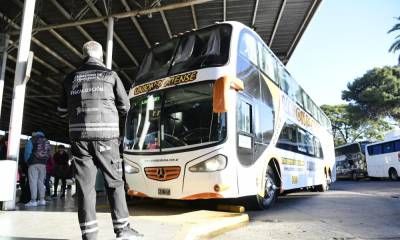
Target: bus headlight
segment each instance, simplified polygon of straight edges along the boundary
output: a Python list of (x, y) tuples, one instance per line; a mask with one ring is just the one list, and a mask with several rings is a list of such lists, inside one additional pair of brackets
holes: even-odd
[(130, 174), (135, 174), (139, 173), (139, 168), (134, 166), (126, 161), (125, 163), (126, 163), (124, 167), (125, 169), (125, 173)]
[(212, 172), (222, 170), (226, 168), (227, 162), (227, 157), (223, 155), (217, 155), (210, 158), (191, 167), (188, 169), (192, 172)]

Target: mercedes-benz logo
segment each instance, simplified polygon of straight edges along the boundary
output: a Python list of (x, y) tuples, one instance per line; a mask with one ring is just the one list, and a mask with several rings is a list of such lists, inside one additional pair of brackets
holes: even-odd
[(158, 179), (164, 180), (166, 176), (166, 174), (164, 168), (160, 167), (161, 168), (157, 168), (157, 170), (156, 174)]

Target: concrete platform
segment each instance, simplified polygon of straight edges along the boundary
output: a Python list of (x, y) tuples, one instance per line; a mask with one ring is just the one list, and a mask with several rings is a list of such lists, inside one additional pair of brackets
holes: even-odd
[[(249, 218), (247, 214), (243, 213), (234, 213), (206, 210), (202, 210), (195, 207), (191, 208), (186, 204), (185, 208), (172, 203), (162, 206), (157, 202), (148, 201), (129, 206), (131, 226), (145, 235), (144, 239), (153, 240), (207, 239), (217, 235), (244, 225), (248, 223)], [(47, 206), (43, 206), (31, 208), (26, 208), (22, 205), (18, 205), (18, 210), (14, 211), (0, 211), (0, 239), (20, 240), (47, 239), (81, 239), (81, 235), (79, 227), (74, 198), (69, 195), (66, 199), (58, 199), (49, 201)], [(115, 238), (108, 206), (105, 197), (98, 197), (97, 215), (100, 231), (98, 236), (98, 240)]]

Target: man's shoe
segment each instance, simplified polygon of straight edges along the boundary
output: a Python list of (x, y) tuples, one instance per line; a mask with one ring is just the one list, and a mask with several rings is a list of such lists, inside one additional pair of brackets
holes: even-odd
[(29, 201), (29, 202), (25, 204), (25, 207), (36, 207), (37, 205), (37, 201), (34, 201), (33, 200)]
[(127, 228), (129, 229), (125, 229), (121, 232), (117, 233), (116, 238), (116, 240), (132, 240), (141, 239), (143, 238), (143, 234), (141, 234), (135, 230), (131, 228)]
[(39, 206), (43, 206), (47, 205), (47, 202), (44, 200), (40, 200), (38, 203)]

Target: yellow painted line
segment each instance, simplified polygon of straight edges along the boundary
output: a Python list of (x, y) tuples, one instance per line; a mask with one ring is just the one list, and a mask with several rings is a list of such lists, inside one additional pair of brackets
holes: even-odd
[(139, 216), (134, 218), (139, 219), (155, 221), (159, 221), (167, 223), (171, 223), (180, 224), (181, 228), (175, 236), (174, 240), (187, 240), (202, 239), (212, 237), (244, 225), (249, 222), (249, 215), (242, 213), (234, 213), (214, 211), (200, 210), (187, 213), (169, 216)]

